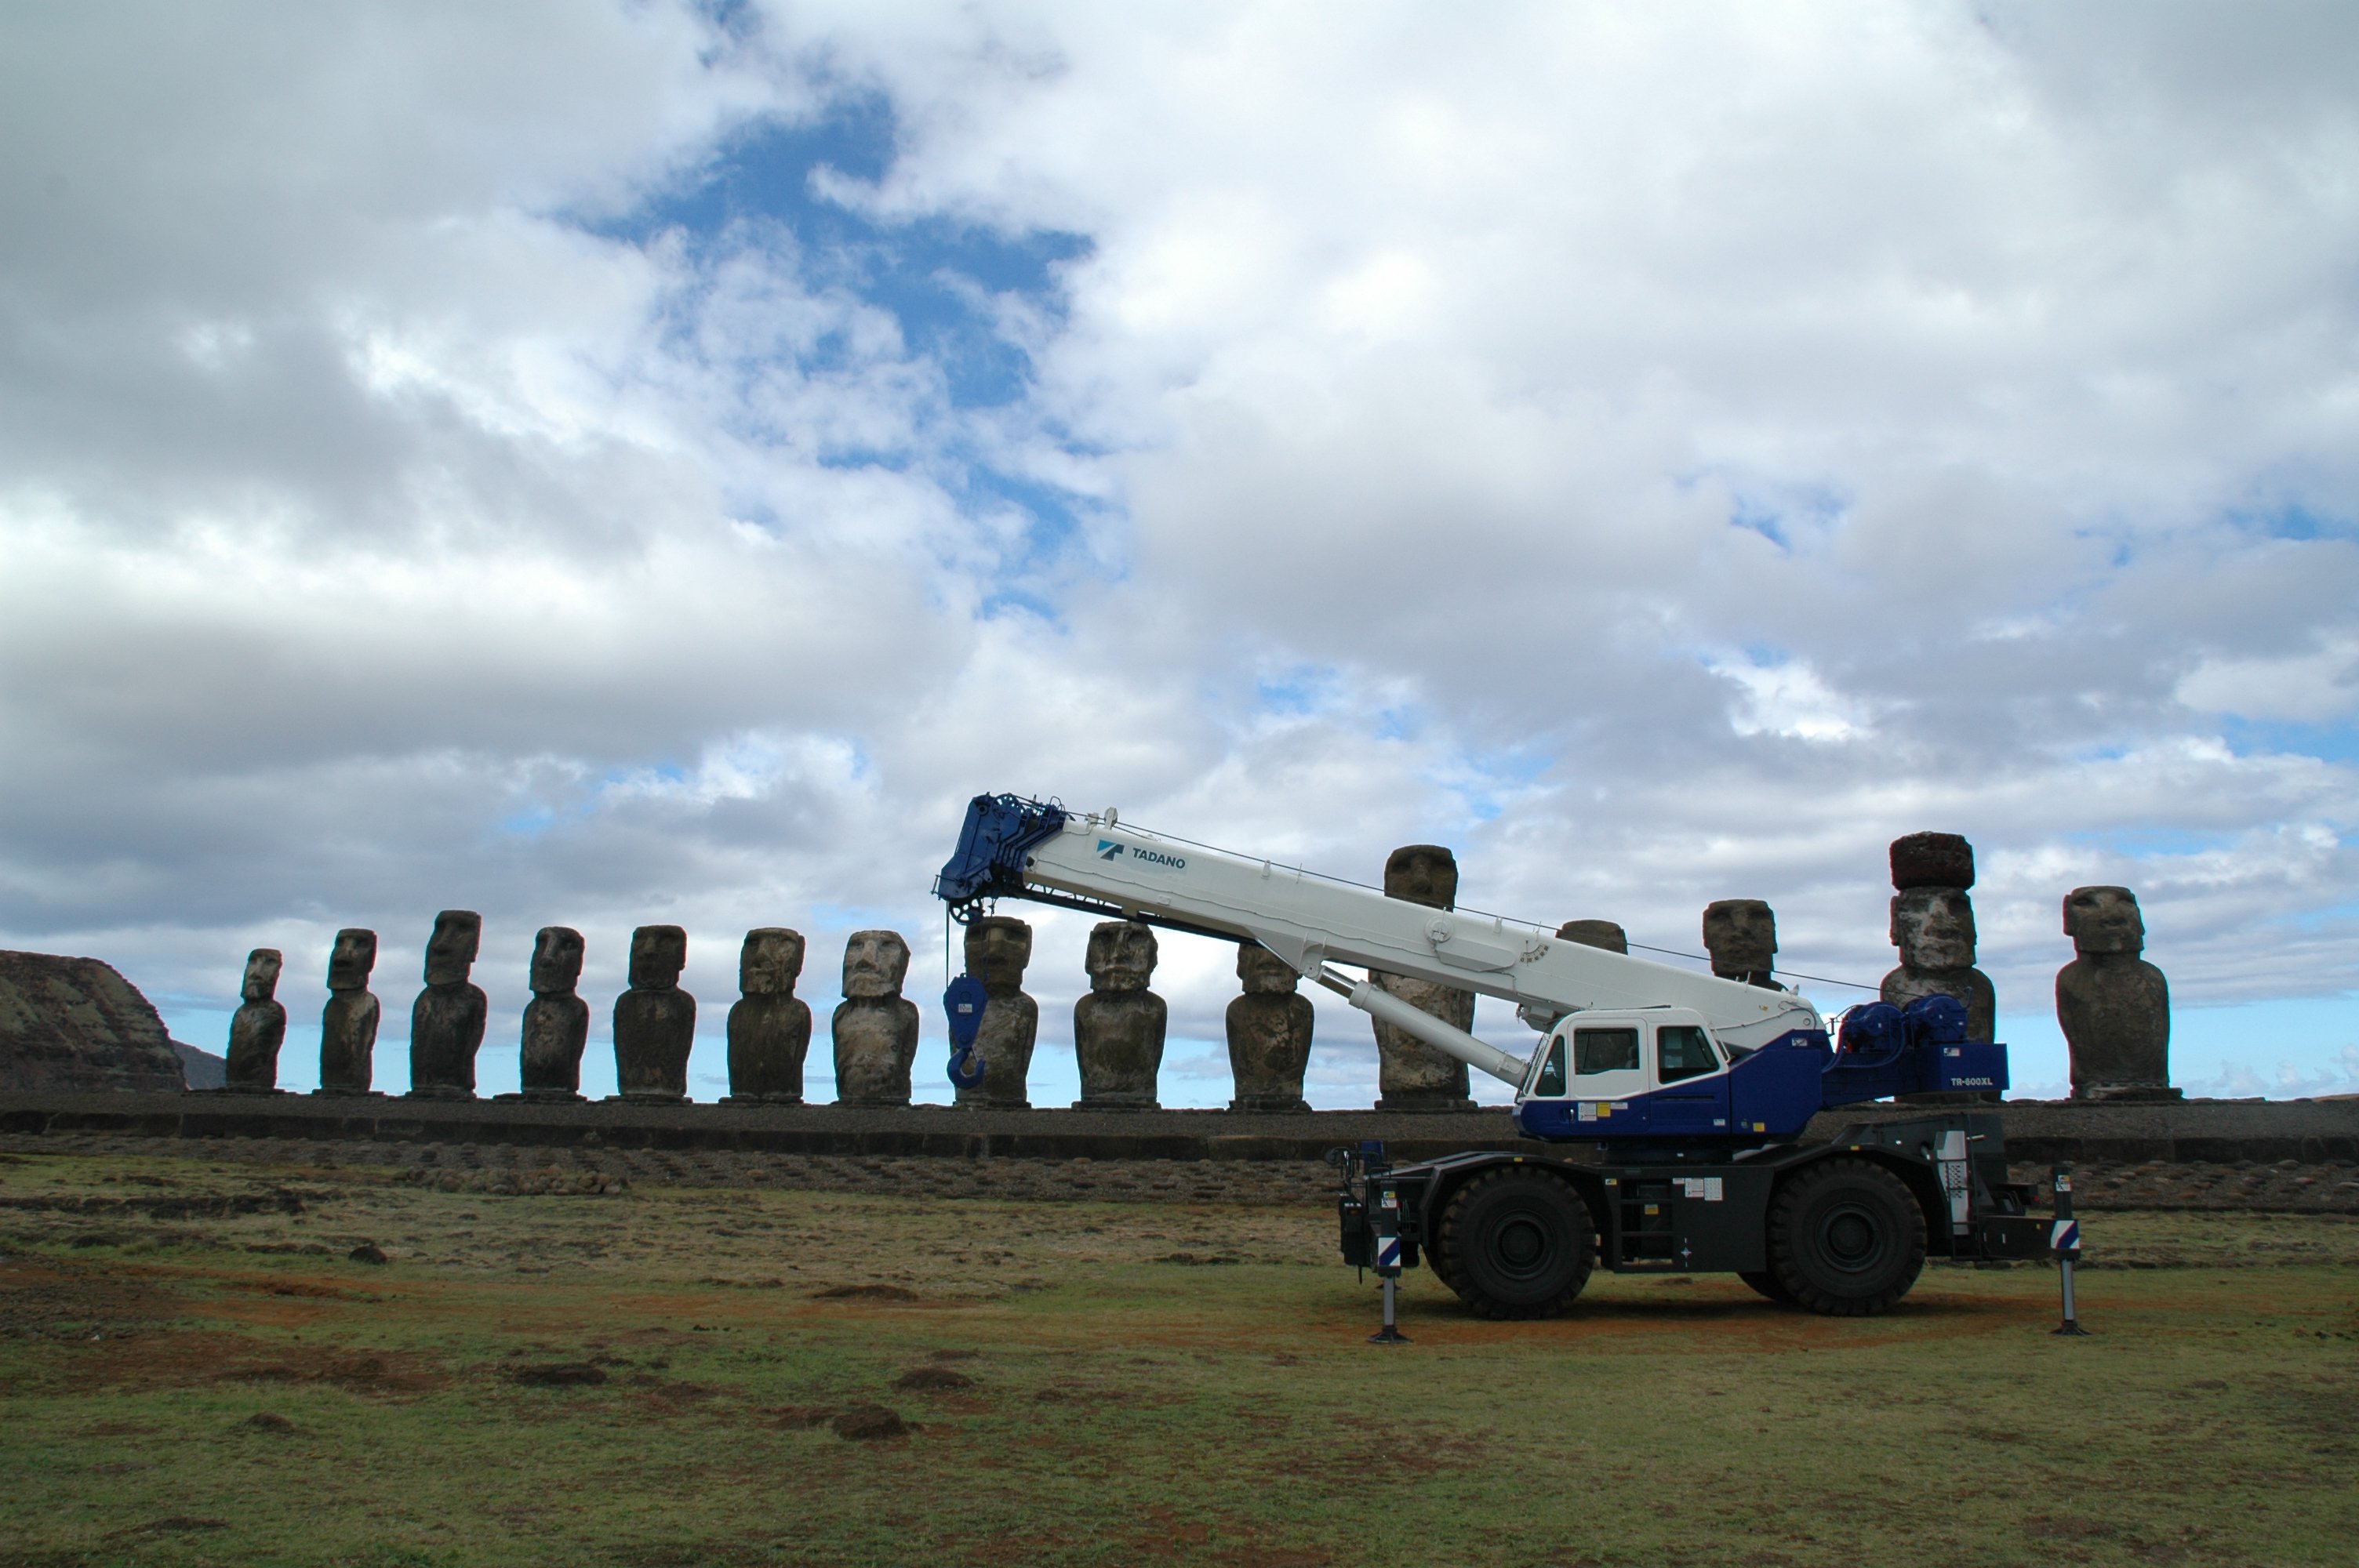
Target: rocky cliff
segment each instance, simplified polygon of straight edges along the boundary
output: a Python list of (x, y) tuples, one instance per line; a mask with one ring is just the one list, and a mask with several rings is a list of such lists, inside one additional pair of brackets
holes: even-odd
[(156, 1009), (113, 968), (96, 959), (0, 950), (0, 1091), (179, 1090), (184, 1087), (182, 1063)]

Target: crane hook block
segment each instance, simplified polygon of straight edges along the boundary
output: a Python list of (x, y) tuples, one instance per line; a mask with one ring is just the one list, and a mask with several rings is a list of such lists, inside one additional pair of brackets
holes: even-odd
[(969, 974), (962, 974), (951, 982), (942, 996), (953, 1050), (949, 1067), (949, 1079), (958, 1088), (970, 1088), (983, 1081), (986, 1064), (973, 1052), (988, 998), (984, 983)]

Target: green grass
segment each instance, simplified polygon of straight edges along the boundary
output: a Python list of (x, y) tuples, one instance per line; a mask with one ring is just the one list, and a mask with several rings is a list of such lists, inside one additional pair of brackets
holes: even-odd
[[(1264, 1209), (901, 1201), (836, 1195), (648, 1189), (586, 1197), (447, 1194), (380, 1175), (35, 1157), (0, 1167), (0, 1563), (1038, 1563), (1400, 1564), (2346, 1563), (2359, 1530), (2352, 1422), (2359, 1411), (2359, 1223), (2327, 1217), (2092, 1216), (2082, 1311), (2095, 1337), (2056, 1340), (2053, 1272), (1934, 1268), (1891, 1316), (1843, 1323), (1778, 1312), (1731, 1280), (1598, 1279), (1571, 1318), (1525, 1325), (1476, 1322), (1422, 1273), (1403, 1292), (1408, 1347), (1370, 1347), (1375, 1291), (1334, 1262), (1330, 1217)], [(862, 1405), (891, 1409), (913, 1430), (880, 1442), (838, 1436), (832, 1419)], [(265, 1198), (264, 1213), (144, 1212), (112, 1200)], [(529, 1387), (519, 1370), (590, 1363), (596, 1386)], [(969, 1387), (898, 1389), (911, 1369), (958, 1372)], [(895, 1287), (913, 1299), (819, 1294), (860, 1285)], [(381, 1267), (344, 1258), (364, 1240), (391, 1256)]]

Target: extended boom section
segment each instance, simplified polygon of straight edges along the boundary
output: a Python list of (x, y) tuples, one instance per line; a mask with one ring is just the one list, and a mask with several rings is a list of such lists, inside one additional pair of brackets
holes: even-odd
[[(1792, 993), (1755, 987), (1563, 940), (1540, 928), (1494, 916), (1435, 910), (1301, 870), (1167, 838), (1122, 824), (1113, 813), (1081, 816), (1003, 795), (972, 801), (958, 855), (943, 868), (936, 890), (955, 907), (998, 896), (1028, 897), (1259, 944), (1314, 980), (1332, 963), (1380, 969), (1457, 986), (1515, 1003), (1530, 1018), (1545, 1021), (1576, 1011), (1678, 1006), (1699, 1012), (1721, 1041), (1742, 1049), (1760, 1046), (1797, 1031), (1823, 1033), (1823, 1022), (1809, 1001)], [(1520, 1087), (1527, 1061), (1484, 1047), (1488, 1059), (1471, 1064)]]

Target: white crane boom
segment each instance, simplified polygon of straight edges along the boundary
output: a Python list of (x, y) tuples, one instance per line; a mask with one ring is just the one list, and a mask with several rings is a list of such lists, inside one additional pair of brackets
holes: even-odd
[[(1494, 1076), (1521, 1086), (1528, 1062), (1461, 1033), (1371, 985), (1329, 973), (1330, 962), (1362, 967), (1459, 987), (1516, 1003), (1538, 1026), (1568, 1012), (1671, 1007), (1692, 1011), (1725, 1046), (1756, 1048), (1797, 1030), (1824, 1029), (1812, 1004), (1795, 993), (1730, 980), (1566, 940), (1542, 928), (1494, 916), (1433, 909), (1293, 868), (1167, 838), (1120, 822), (1115, 812), (1075, 816), (1005, 796), (975, 801), (960, 854), (944, 871), (937, 891), (955, 903), (995, 895), (1041, 897), (1260, 943), (1301, 974), (1330, 985), (1360, 1007)], [(1034, 812), (1023, 829), (977, 816), (992, 811), (1017, 813)]]

